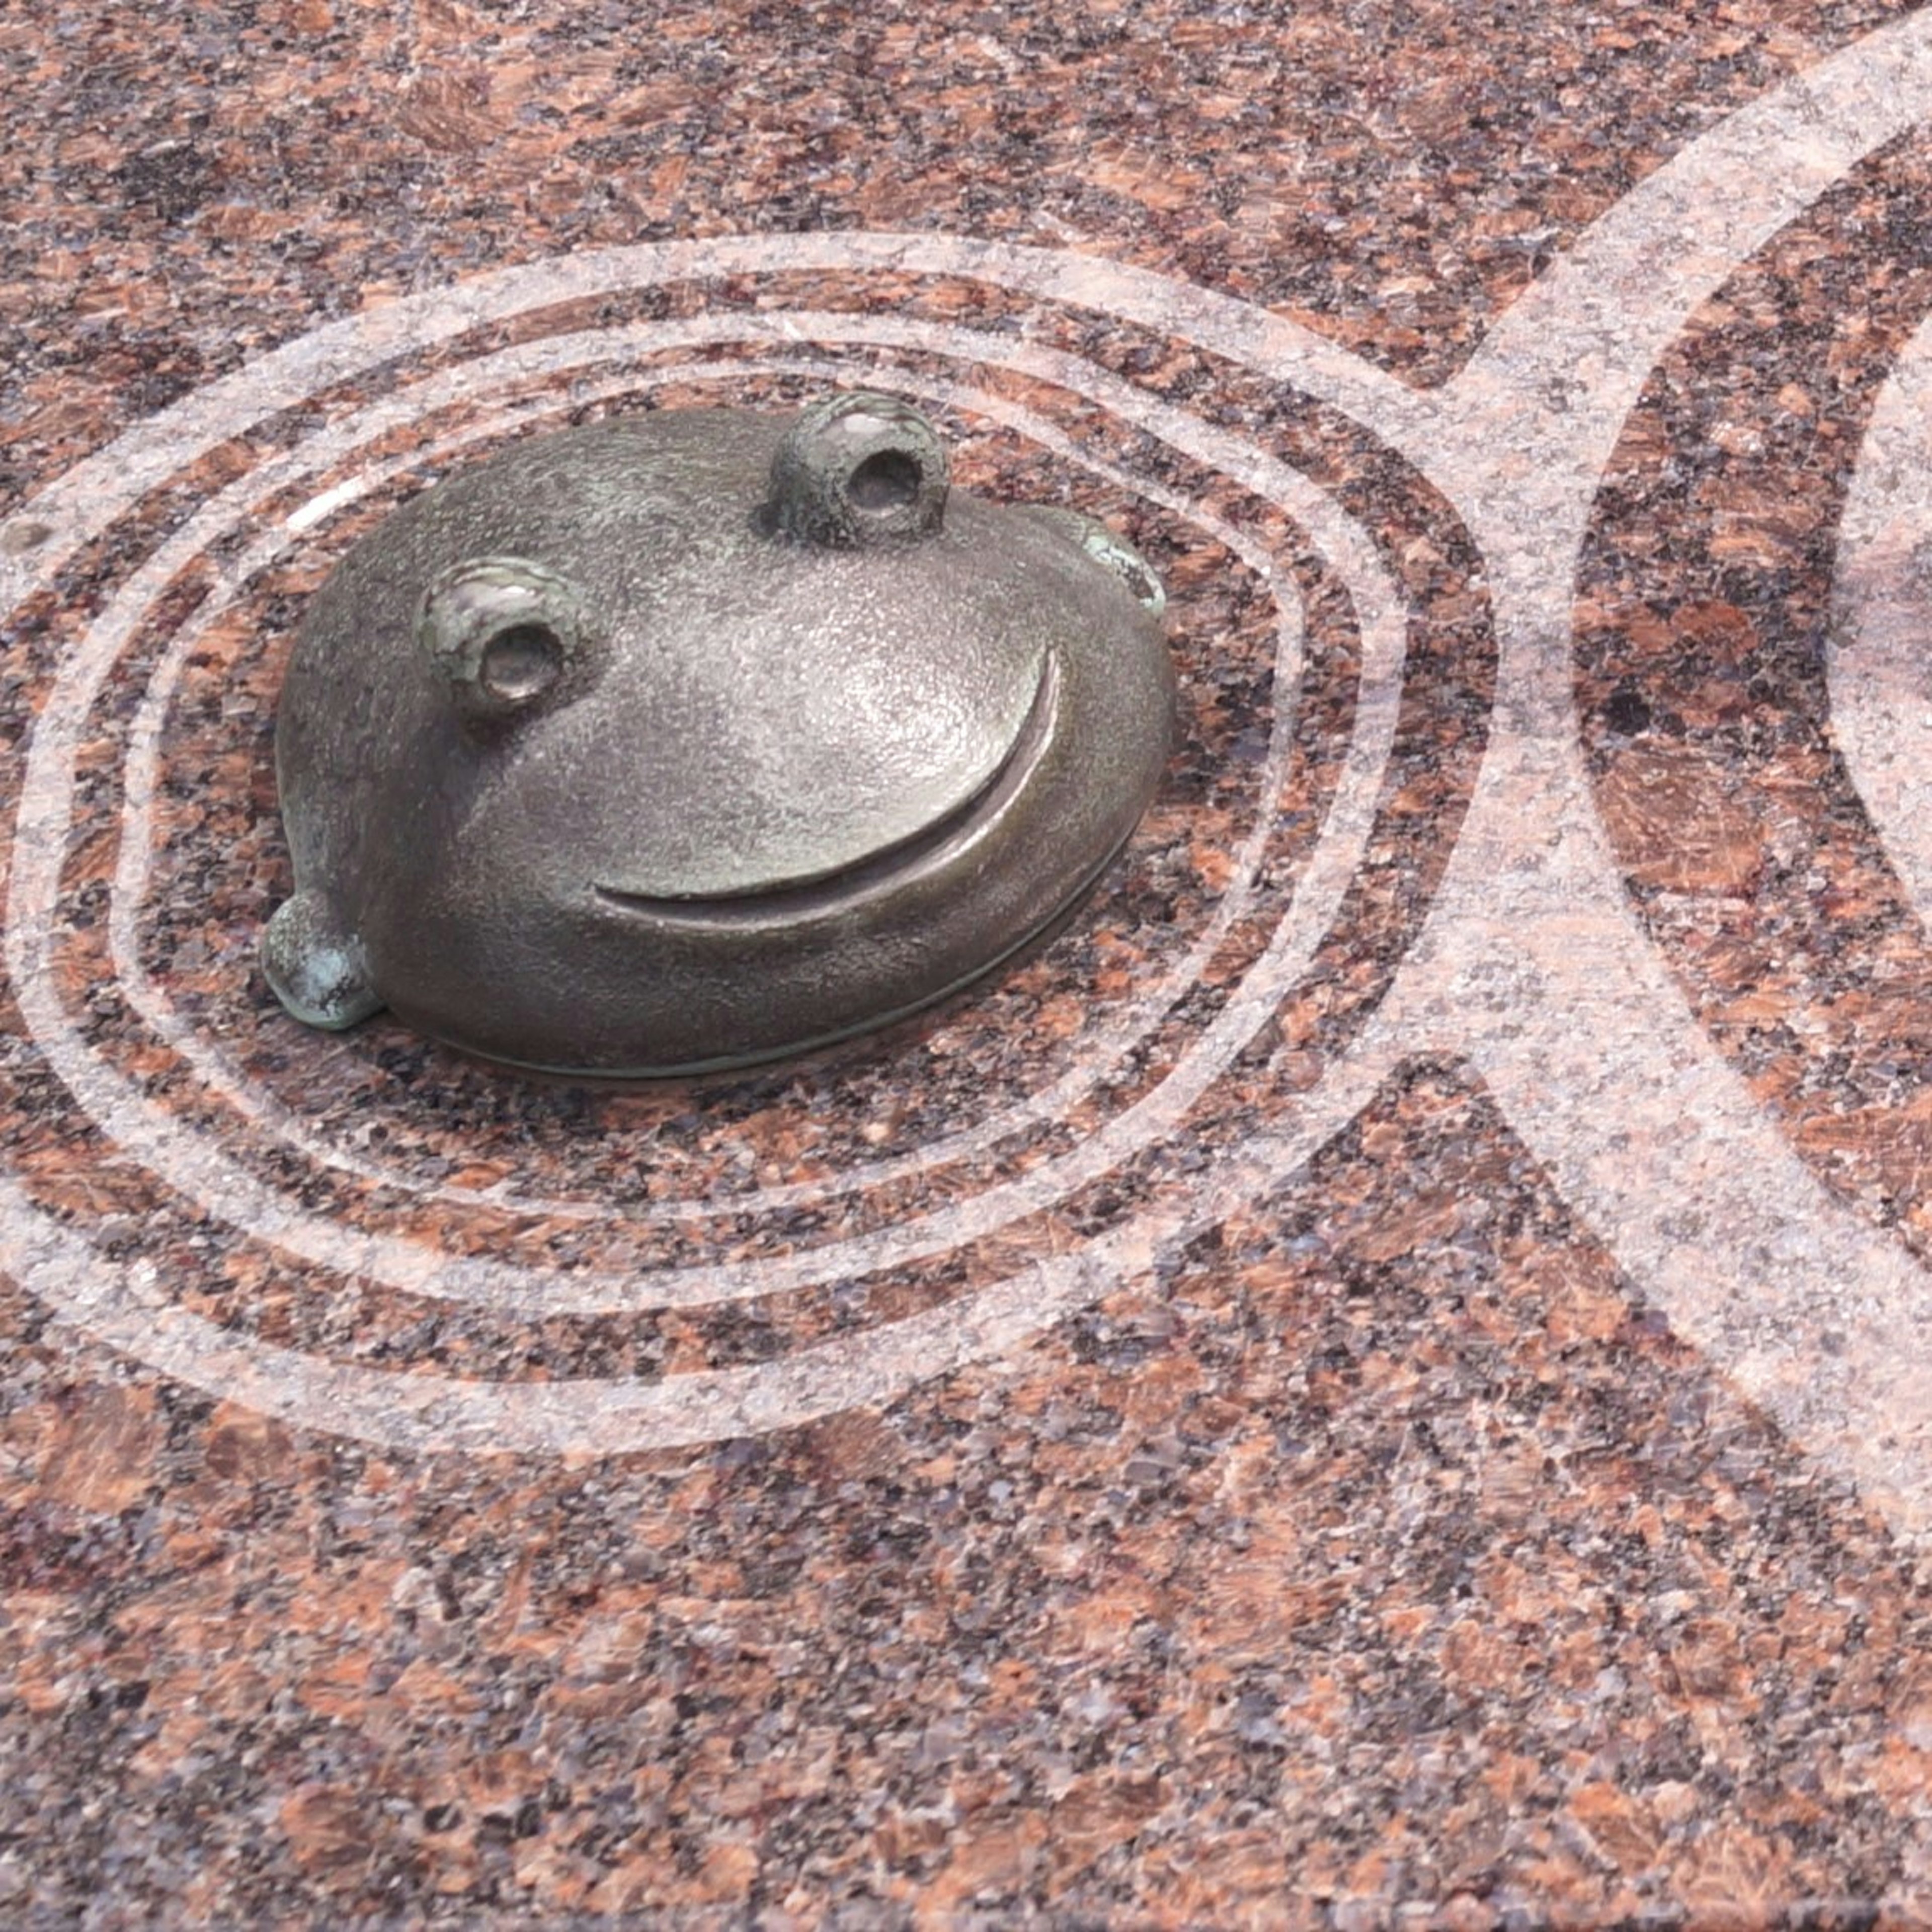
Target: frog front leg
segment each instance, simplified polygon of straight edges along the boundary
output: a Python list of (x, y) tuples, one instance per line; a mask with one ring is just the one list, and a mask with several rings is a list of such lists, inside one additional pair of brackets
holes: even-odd
[(1082, 512), (1061, 506), (1027, 505), (1017, 507), (1049, 523), (1070, 538), (1088, 556), (1120, 579), (1145, 610), (1156, 620), (1163, 616), (1167, 602), (1164, 589), (1154, 569), (1136, 549), (1108, 526)]
[(329, 1030), (346, 1028), (379, 1010), (385, 1003), (373, 988), (364, 946), (320, 894), (301, 890), (277, 910), (266, 928), (261, 946), (262, 964), (269, 985), (284, 1007), (296, 1020)]

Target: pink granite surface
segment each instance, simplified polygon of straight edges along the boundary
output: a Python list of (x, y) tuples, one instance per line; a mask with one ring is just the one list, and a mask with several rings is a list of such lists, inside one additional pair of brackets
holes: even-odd
[[(1932, 578), (1913, 536), (1860, 535), (1872, 494), (1932, 520), (1932, 453), (1871, 438), (1903, 421), (1932, 287), (1932, 34), (1893, 4), (935, 5), (925, 8), (291, 0), (160, 8), (137, 0), (0, 16), (0, 775), (9, 898), (0, 1052), (0, 1924), (73, 1925), (1860, 1926), (1932, 1924), (1932, 1404), (1919, 1322), (1932, 1318), (1932, 972), (1912, 825), (1932, 677), (1866, 695), (1859, 640)], [(469, 452), (613, 410), (798, 398), (830, 381), (902, 388), (936, 412), (972, 489), (1076, 503), (1130, 533), (1165, 575), (1182, 704), (1174, 758), (1142, 830), (1071, 924), (982, 988), (873, 1039), (754, 1072), (622, 1091), (506, 1075), (376, 1020), (337, 1039), (289, 1021), (256, 969), (254, 938), (290, 879), (273, 781), (274, 693), (304, 597), (356, 535)]]

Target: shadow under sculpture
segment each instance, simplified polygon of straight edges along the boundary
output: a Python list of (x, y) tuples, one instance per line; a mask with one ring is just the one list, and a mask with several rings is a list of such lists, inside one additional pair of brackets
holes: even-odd
[(306, 614), (279, 704), (277, 767), (297, 888), (264, 934), (266, 976), (288, 1011), (310, 1025), (342, 1028), (386, 1006), (418, 1030), (495, 1060), (573, 1074), (640, 1076), (748, 1064), (871, 1028), (941, 997), (998, 964), (1074, 902), (1128, 837), (1159, 782), (1169, 742), (1174, 692), (1156, 578), (1136, 552), (1096, 522), (1058, 508), (997, 506), (949, 490), (946, 448), (923, 416), (889, 395), (842, 392), (790, 418), (737, 410), (669, 411), (604, 422), (516, 446), (413, 500), (348, 553)]

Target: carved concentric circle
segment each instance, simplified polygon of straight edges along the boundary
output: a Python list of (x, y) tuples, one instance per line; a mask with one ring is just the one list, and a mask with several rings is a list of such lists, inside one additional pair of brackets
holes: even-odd
[[(1631, 417), (1596, 505), (1578, 578), (1577, 696), (1596, 798), (1632, 901), (1709, 1034), (1827, 1188), (1923, 1252), (1932, 1226), (1932, 1125), (1926, 1046), (1932, 1040), (1932, 965), (1912, 755), (1925, 731), (1922, 575), (1928, 472), (1911, 417), (1918, 332), (1932, 299), (1932, 265), (1911, 244), (1932, 182), (1932, 142), (1920, 134), (1874, 154), (1738, 268), (1661, 362)], [(1664, 513), (1655, 478), (1664, 465), (1677, 480)]]
[[(1104, 1290), (1346, 1120), (1360, 1099), (1349, 1060), (1441, 878), (1480, 751), (1492, 664), (1481, 577), (1457, 520), (1412, 469), (1331, 405), (1251, 375), (1210, 328), (1190, 334), (1189, 291), (1070, 257), (861, 237), (755, 239), (578, 259), (494, 278), (322, 332), (180, 406), (46, 494), (30, 513), (48, 529), (15, 604), (53, 641), (45, 698), (24, 766), (8, 920), (8, 969), (25, 1028), (58, 1086), (48, 1113), (68, 1173), (97, 1149), (109, 1200), (70, 1227), (32, 1162), (4, 1180), (10, 1263), (88, 1330), (203, 1387), (373, 1440), (615, 1450), (731, 1434), (820, 1414), (1014, 1343)], [(777, 1073), (633, 1094), (557, 1089), (511, 1120), (494, 1075), (378, 1024), (340, 1041), (294, 1029), (268, 1000), (250, 956), (281, 862), (267, 755), (275, 677), (300, 595), (386, 504), (468, 451), (598, 409), (790, 396), (862, 380), (951, 412), (968, 486), (1066, 497), (1126, 524), (1169, 575), (1189, 725), (1168, 789), (1102, 900), (1034, 964), (932, 1022)], [(154, 1256), (204, 1255), (196, 1306), (163, 1298)], [(1318, 350), (1310, 386), (1347, 394), (1354, 378)], [(1426, 710), (1402, 698), (1419, 668), (1436, 686)]]

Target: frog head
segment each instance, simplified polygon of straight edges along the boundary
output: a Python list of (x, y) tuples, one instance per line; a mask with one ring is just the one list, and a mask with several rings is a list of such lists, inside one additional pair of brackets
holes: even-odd
[(992, 968), (1070, 905), (1126, 839), (1158, 782), (1168, 740), (1173, 692), (1154, 574), (1118, 537), (1072, 512), (994, 506), (951, 488), (946, 448), (927, 420), (896, 398), (861, 391), (827, 396), (793, 421), (748, 411), (667, 411), (616, 419), (524, 443), (416, 498), (351, 551), (316, 598), (298, 637), (278, 717), (278, 773), (297, 881), (264, 938), (268, 979), (296, 1018), (340, 1028), (386, 1005), (418, 1029), (494, 1058), (570, 1072), (638, 1076), (770, 1058), (868, 1028), (928, 1003)]

